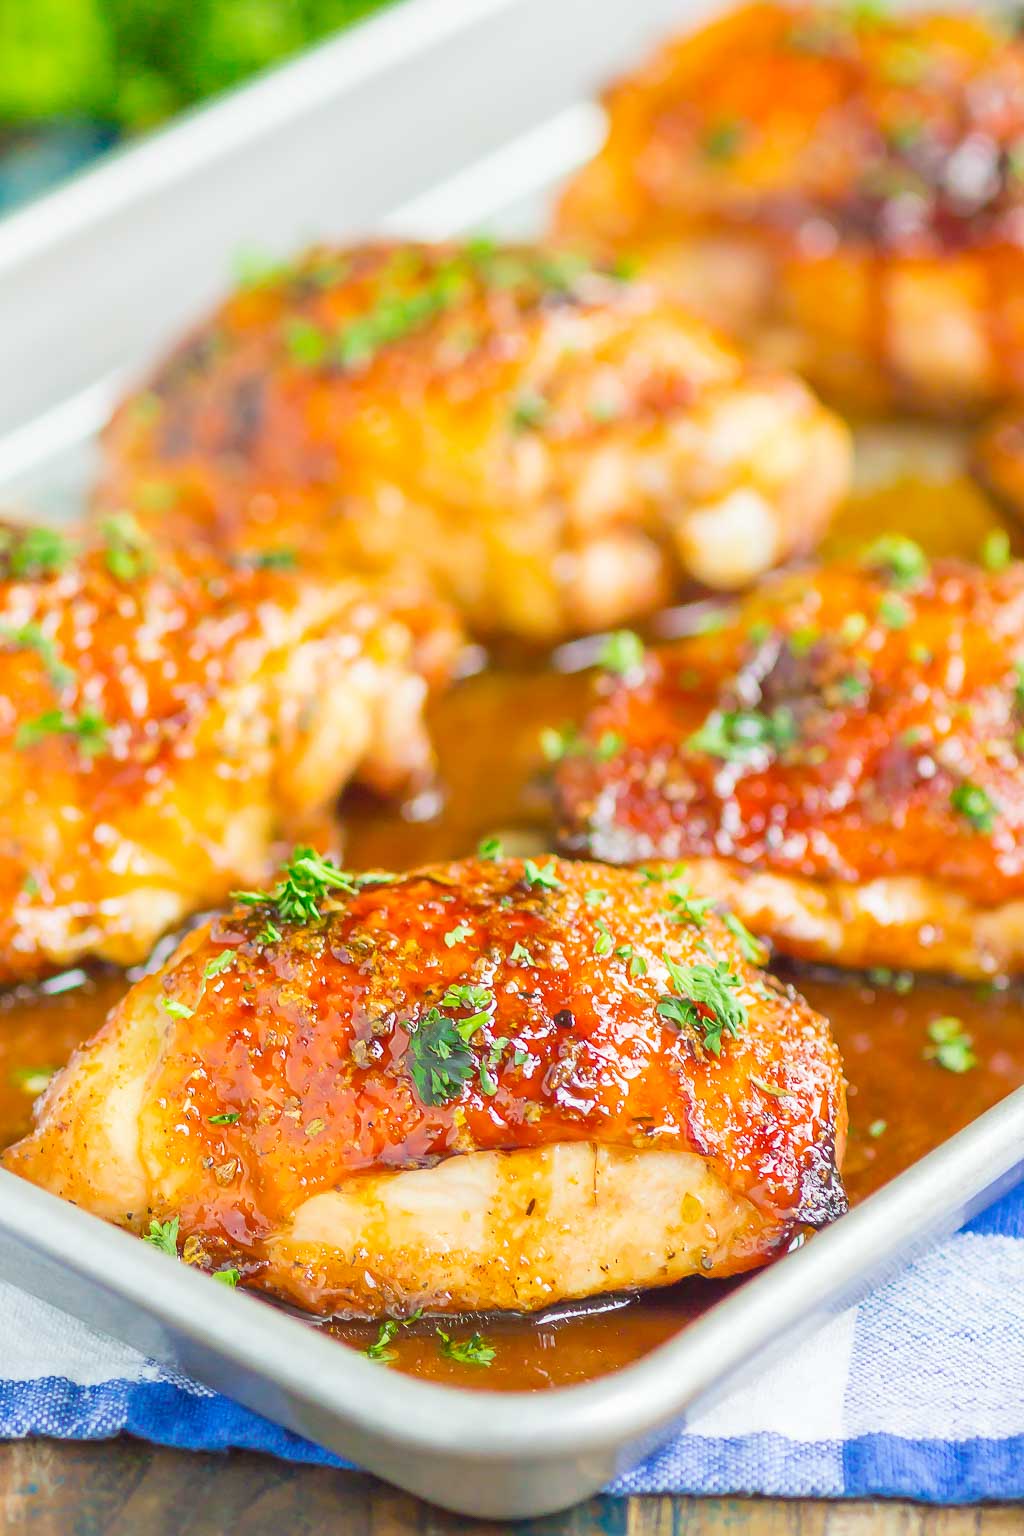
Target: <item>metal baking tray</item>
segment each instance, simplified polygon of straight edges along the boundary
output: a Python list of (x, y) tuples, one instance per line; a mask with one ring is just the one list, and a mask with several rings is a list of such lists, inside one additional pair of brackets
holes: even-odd
[[(49, 514), (73, 514), (88, 484), (94, 435), (119, 388), (226, 285), (233, 253), (245, 248), (281, 254), (309, 239), (379, 231), (437, 236), (482, 226), (511, 233), (536, 227), (554, 184), (594, 150), (602, 129), (593, 91), (702, 6), (677, 0), (406, 0), (387, 13), (121, 154), (0, 224), (0, 500)], [(0, 1172), (0, 1277), (413, 1492), (459, 1512), (496, 1518), (543, 1515), (588, 1496), (686, 1424), (688, 1418), (884, 1280), (922, 1248), (1024, 1176), (1024, 1088), (908, 1170), (832, 1228), (743, 1286), (641, 1361), (585, 1385), (528, 1395), (430, 1385), (380, 1368), (297, 1318), (243, 1294), (225, 1290), (52, 1196)]]

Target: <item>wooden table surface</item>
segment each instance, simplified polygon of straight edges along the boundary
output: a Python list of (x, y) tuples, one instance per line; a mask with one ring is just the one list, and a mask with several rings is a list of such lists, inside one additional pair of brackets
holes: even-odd
[[(124, 1439), (100, 1444), (66, 1444), (38, 1440), (0, 1445), (0, 1533), (25, 1532), (27, 1536), (334, 1536), (491, 1536), (510, 1527), (445, 1515), (366, 1476), (318, 1468), (298, 1467), (253, 1454), (201, 1455), (164, 1450)], [(1005, 1505), (938, 1511), (904, 1503), (837, 1503), (726, 1499), (599, 1499), (562, 1515), (515, 1526), (527, 1536), (876, 1536), (1019, 1536), (1024, 1529), (1024, 1507)]]

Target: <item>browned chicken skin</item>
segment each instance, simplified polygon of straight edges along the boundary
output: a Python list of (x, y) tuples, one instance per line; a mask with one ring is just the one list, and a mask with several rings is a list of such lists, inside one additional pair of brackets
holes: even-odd
[(717, 588), (741, 586), (795, 550), (813, 548), (846, 486), (850, 460), (847, 430), (792, 375), (750, 369), (733, 349), (669, 299), (575, 257), (479, 241), (460, 246), (379, 246), (313, 250), (291, 266), (237, 292), (118, 411), (107, 433), (102, 506), (143, 508), (149, 524), (177, 542), (204, 539), (230, 550), (286, 544), (327, 559), (378, 566), (409, 558), (431, 574), (479, 633), (510, 632), (541, 640), (615, 624), (659, 607), (686, 574)]
[(983, 408), (1024, 388), (1024, 49), (1002, 21), (967, 12), (880, 14), (877, 8), (767, 2), (742, 6), (669, 43), (608, 94), (609, 130), (605, 147), (568, 188), (557, 221), (560, 235), (637, 255), (643, 272), (774, 359), (797, 368), (838, 399), (860, 407), (900, 406), (944, 414)]
[(992, 573), (954, 560), (930, 563), (911, 541), (891, 536), (866, 551), (863, 561), (773, 579), (710, 632), (639, 658), (624, 645), (625, 676), (606, 676), (579, 740), (569, 741), (556, 775), (564, 847), (616, 862), (681, 858), (701, 893), (721, 899), (786, 954), (856, 966), (918, 967), (974, 977), (1021, 972), (1024, 963), (1024, 564)]
[(359, 579), (326, 579), (298, 570), (261, 569), (256, 561), (231, 566), (212, 554), (156, 553), (132, 521), (123, 517), (94, 532), (83, 551), (46, 529), (0, 530), (0, 984), (36, 976), (94, 955), (126, 965), (144, 959), (155, 939), (194, 911), (222, 903), (232, 886), (264, 878), (274, 838), (327, 807), (352, 775), (381, 789), (400, 788), (429, 770), (432, 757), (421, 718), (428, 678), (445, 672), (457, 640), (450, 619), (434, 605)]
[(837, 1170), (846, 1134), (845, 1090), (837, 1052), (824, 1021), (797, 995), (750, 964), (753, 941), (678, 882), (578, 863), (481, 859), (424, 868), (405, 876), (347, 877), (308, 853), (298, 853), (274, 890), (191, 934), (163, 971), (140, 982), (44, 1096), (34, 1132), (4, 1156), (4, 1166), (133, 1231), (176, 1219), (184, 1259), (208, 1267), (236, 1266), (245, 1283), (319, 1312), (406, 1315), (413, 1309), (537, 1308), (566, 1297), (748, 1270), (782, 1251), (801, 1224), (823, 1225), (846, 1208)]

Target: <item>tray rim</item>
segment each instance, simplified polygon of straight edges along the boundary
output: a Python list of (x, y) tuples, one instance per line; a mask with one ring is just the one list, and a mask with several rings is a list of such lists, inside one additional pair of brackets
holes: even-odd
[[(626, 1466), (667, 1436), (680, 1418), (730, 1389), (742, 1371), (761, 1366), (822, 1324), (1024, 1172), (1024, 1092), (1021, 1087), (797, 1252), (755, 1276), (698, 1320), (636, 1362), (589, 1383), (525, 1393), (427, 1383), (373, 1364), (298, 1320), (175, 1264), (123, 1232), (0, 1169), (0, 1275), (11, 1270), (17, 1252), (37, 1256), (39, 1293), (52, 1300), (46, 1276), (58, 1272), (109, 1297), (128, 1322), (149, 1322), (166, 1331), (167, 1350), (158, 1357), (174, 1363), (187, 1343), (192, 1373), (238, 1369), (246, 1405), (302, 1433), (301, 1418), (309, 1408), (330, 1416), (338, 1431), (331, 1448), (345, 1455), (341, 1441), (365, 1436), (358, 1459), (390, 1480), (454, 1509), (491, 1515), (547, 1512), (599, 1488), (613, 1466)], [(520, 8), (521, 0), (394, 0), (390, 8), (208, 105), (198, 107), (143, 142), (108, 153), (97, 165), (0, 222), (0, 279), (10, 278), (44, 254), (60, 254), (74, 239), (159, 191), (185, 182), (196, 166), (229, 155), (335, 99), (350, 85), (365, 83), (491, 17)], [(528, 1488), (503, 1485), (490, 1496), (478, 1486), (461, 1497), (445, 1487), (453, 1467), (509, 1470)], [(406, 1453), (437, 1462), (407, 1480), (389, 1457)], [(275, 1392), (272, 1402), (259, 1399), (258, 1385)]]

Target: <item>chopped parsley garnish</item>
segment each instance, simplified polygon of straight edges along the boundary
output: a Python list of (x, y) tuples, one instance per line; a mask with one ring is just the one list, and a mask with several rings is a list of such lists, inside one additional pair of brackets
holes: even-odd
[(559, 727), (545, 727), (540, 731), (539, 742), (542, 754), (548, 763), (557, 763), (580, 752), (584, 746), (578, 727), (572, 724)]
[(846, 703), (853, 703), (863, 698), (869, 692), (869, 685), (863, 678), (855, 674), (851, 673), (843, 676), (836, 682), (836, 690), (840, 699)]
[(134, 518), (129, 513), (120, 513), (104, 519), (101, 525), (105, 564), (108, 571), (116, 580), (123, 582), (133, 581), (150, 571), (153, 563), (153, 551), (151, 543)]
[(500, 838), (493, 836), (489, 836), (480, 840), (477, 849), (477, 854), (480, 859), (495, 861), (503, 858), (503, 844)]
[(782, 752), (797, 740), (797, 730), (792, 711), (780, 705), (769, 714), (756, 710), (723, 711), (715, 710), (710, 713), (701, 728), (688, 739), (688, 750), (732, 762), (743, 762), (760, 752)]
[(463, 922), (459, 924), (444, 934), (444, 942), (446, 947), (451, 948), (464, 941), (473, 934), (474, 930), (471, 926)]
[(160, 998), (160, 1005), (166, 1013), (175, 1019), (186, 1020), (194, 1016), (195, 1010), (177, 999), (165, 995)]
[(628, 973), (633, 979), (647, 975), (648, 966), (645, 958), (635, 952), (632, 946), (627, 943), (616, 948), (615, 953), (616, 957), (628, 963)]
[(885, 987), (892, 990), (899, 996), (906, 995), (912, 991), (914, 986), (914, 977), (912, 972), (896, 970), (886, 967), (870, 968), (866, 973), (866, 978), (872, 987)]
[(255, 551), (245, 556), (243, 563), (255, 570), (294, 570), (298, 563), (298, 555), (296, 550), (288, 545), (259, 551)]
[(991, 572), (999, 572), (1005, 570), (1011, 564), (1012, 556), (1009, 536), (1005, 528), (993, 528), (986, 536), (981, 547), (980, 556), (982, 565)]
[(524, 865), (524, 873), (523, 878), (528, 887), (554, 890), (562, 888), (562, 882), (558, 879), (554, 859), (549, 860), (548, 864), (541, 869), (532, 859), (526, 858)]
[(217, 955), (208, 960), (203, 969), (203, 980), (212, 979), (224, 973), (232, 967), (236, 958), (236, 951), (232, 949), (224, 949)]
[(742, 982), (725, 962), (699, 963), (690, 967), (681, 967), (667, 955), (662, 955), (678, 996), (667, 995), (659, 999), (657, 1012), (679, 1028), (695, 1027), (702, 1031), (704, 1048), (716, 1056), (720, 1055), (724, 1035), (736, 1036), (747, 1018), (746, 1006), (735, 994)]
[(604, 919), (598, 918), (595, 925), (597, 932), (593, 947), (593, 952), (596, 957), (603, 958), (611, 954), (614, 948), (614, 941), (606, 923)]
[(65, 569), (74, 557), (74, 547), (59, 530), (39, 526), (34, 526), (21, 529), (0, 529), (0, 558), (6, 560), (10, 576), (15, 579), (31, 579), (53, 575)]
[[(271, 892), (234, 891), (231, 898), (242, 904), (253, 906), (271, 906), (282, 923), (312, 924), (319, 916), (319, 904), (331, 890), (340, 890), (348, 895), (355, 894), (363, 883), (380, 883), (380, 876), (360, 877), (342, 870), (329, 859), (307, 846), (298, 846), (282, 870), (282, 878)], [(268, 924), (277, 940), (280, 932), (268, 918)], [(261, 943), (275, 941), (271, 939), (259, 939)]]
[(59, 690), (73, 682), (75, 674), (59, 660), (54, 643), (42, 630), (38, 624), (30, 622), (21, 626), (0, 626), (0, 638), (17, 649), (34, 651), (42, 661), (52, 686)]
[(280, 942), (282, 938), (281, 929), (268, 917), (255, 936), (255, 943), (262, 948)]
[(11, 1074), (11, 1082), (28, 1096), (34, 1098), (39, 1096), (46, 1088), (56, 1072), (57, 1068), (36, 1067), (15, 1069)]
[(464, 1008), (478, 1012), (489, 1008), (494, 1001), (494, 994), (489, 987), (478, 984), (460, 984), (449, 985), (441, 1000), (441, 1006), (448, 1008)]
[(208, 1123), (215, 1126), (230, 1125), (236, 1124), (240, 1117), (240, 1112), (225, 1112), (209, 1117)]
[(586, 891), (583, 898), (586, 905), (591, 906), (601, 905), (609, 899), (609, 894), (606, 890), (599, 888), (591, 888)]
[(868, 1136), (872, 1139), (877, 1139), (881, 1137), (887, 1129), (887, 1121), (884, 1119), (876, 1119), (868, 1126), (867, 1131)]
[(284, 333), (284, 341), (290, 360), (301, 367), (317, 367), (327, 359), (329, 348), (329, 339), (326, 333), (314, 323), (300, 316), (293, 316), (286, 322)]
[(481, 1090), (487, 1097), (493, 1097), (498, 1092), (498, 1084), (494, 1072), (500, 1061), (501, 1055), (509, 1043), (508, 1037), (499, 1037), (493, 1041), (480, 1065), (479, 1076)]
[(977, 1059), (972, 1049), (973, 1040), (960, 1019), (952, 1016), (945, 1016), (934, 1020), (927, 1026), (927, 1033), (930, 1044), (924, 1051), (925, 1059), (933, 1060), (944, 1069), (957, 1074), (965, 1073), (977, 1065)]
[(887, 534), (879, 538), (866, 549), (862, 556), (862, 564), (870, 569), (882, 572), (895, 587), (905, 590), (918, 586), (927, 576), (929, 568), (928, 559), (920, 545), (911, 539), (899, 534)]
[(101, 715), (93, 708), (85, 708), (78, 715), (58, 709), (48, 710), (39, 716), (19, 724), (15, 737), (15, 745), (18, 750), (28, 749), (54, 735), (74, 737), (80, 751), (87, 759), (102, 754), (107, 748), (107, 726)]
[(953, 810), (967, 820), (977, 830), (983, 833), (992, 832), (999, 807), (984, 788), (969, 781), (964, 781), (954, 787), (950, 797), (950, 803)]
[(703, 153), (708, 159), (719, 162), (726, 161), (734, 157), (740, 146), (744, 132), (743, 124), (735, 119), (724, 119), (708, 127), (702, 138)]
[(166, 1255), (177, 1258), (178, 1254), (179, 1218), (176, 1216), (164, 1224), (155, 1219), (151, 1220), (149, 1230), (141, 1239)]
[(466, 1340), (454, 1340), (447, 1332), (437, 1328), (437, 1338), (439, 1351), (442, 1356), (457, 1363), (489, 1368), (496, 1356), (496, 1350), (488, 1344), (479, 1332), (475, 1332)]
[(213, 1280), (220, 1284), (232, 1289), (237, 1287), (240, 1277), (240, 1271), (233, 1267), (213, 1272), (212, 1276)]
[(764, 965), (768, 957), (767, 946), (750, 932), (740, 919), (730, 912), (726, 912), (722, 918), (724, 925), (737, 941), (746, 961), (760, 966)]
[(517, 941), (510, 952), (509, 959), (511, 963), (534, 966), (536, 963), (529, 949), (524, 945)]
[(893, 630), (901, 630), (907, 627), (911, 621), (912, 616), (910, 608), (904, 599), (895, 593), (886, 593), (880, 598), (878, 606), (878, 618), (886, 628)]
[(377, 1337), (364, 1352), (367, 1358), (378, 1363), (389, 1363), (397, 1358), (397, 1352), (389, 1347), (399, 1332), (399, 1323), (391, 1318), (381, 1323)]
[(534, 392), (524, 392), (516, 400), (512, 408), (510, 418), (512, 426), (518, 431), (532, 430), (541, 427), (547, 419), (550, 409), (548, 401), (541, 395)]
[(865, 614), (855, 611), (845, 616), (840, 624), (839, 633), (840, 639), (846, 644), (854, 644), (865, 636), (868, 626), (868, 621)]
[(431, 1008), (411, 1032), (409, 1045), (410, 1071), (418, 1096), (423, 1104), (432, 1107), (446, 1103), (458, 1097), (475, 1072), (475, 1061), (455, 1023), (436, 1008)]
[(641, 639), (632, 630), (619, 630), (608, 635), (602, 645), (597, 662), (599, 666), (622, 677), (637, 673), (644, 666), (645, 648)]
[(699, 928), (705, 927), (707, 911), (714, 905), (712, 899), (694, 897), (691, 887), (685, 885), (681, 890), (668, 893), (670, 912), (670, 920), (679, 923), (686, 923)]

